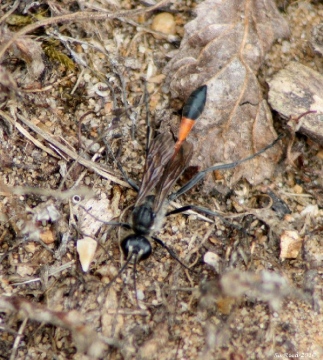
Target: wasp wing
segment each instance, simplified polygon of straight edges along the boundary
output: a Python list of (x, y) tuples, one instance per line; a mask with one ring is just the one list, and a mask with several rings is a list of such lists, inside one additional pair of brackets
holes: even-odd
[(172, 187), (188, 165), (192, 157), (193, 151), (193, 145), (185, 140), (182, 145), (176, 156), (171, 158), (166, 166), (161, 178), (157, 185), (156, 190), (155, 198), (153, 208), (154, 213), (158, 213), (162, 206), (165, 199), (168, 195)]
[(174, 152), (174, 140), (172, 135), (168, 132), (157, 135), (153, 141), (150, 147), (146, 158), (144, 174), (142, 180), (139, 191), (137, 197), (135, 206), (139, 206), (143, 202), (147, 196), (151, 194), (160, 180), (165, 170), (167, 164), (171, 158)]

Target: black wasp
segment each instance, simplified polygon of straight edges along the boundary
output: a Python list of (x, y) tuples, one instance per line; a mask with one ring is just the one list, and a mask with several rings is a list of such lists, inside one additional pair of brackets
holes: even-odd
[[(192, 157), (193, 151), (193, 145), (185, 140), (196, 120), (202, 113), (205, 105), (207, 94), (207, 86), (203, 85), (197, 89), (191, 94), (183, 108), (181, 124), (177, 142), (175, 143), (173, 136), (170, 132), (162, 133), (155, 137), (149, 149), (146, 159), (144, 173), (132, 215), (132, 229), (134, 233), (123, 239), (121, 243), (121, 247), (126, 258), (129, 259), (134, 255), (137, 261), (146, 259), (150, 256), (152, 249), (150, 242), (147, 237), (160, 228), (165, 214), (164, 209), (164, 205), (166, 198), (169, 194), (172, 187), (188, 165)], [(170, 249), (160, 240), (152, 236), (152, 239), (167, 249), (170, 254), (178, 260)]]
[[(210, 167), (198, 173), (185, 185), (176, 192), (169, 196), (172, 187), (188, 165), (192, 157), (193, 151), (193, 145), (186, 140), (187, 137), (195, 122), (202, 113), (206, 102), (207, 94), (207, 86), (203, 85), (196, 89), (189, 97), (183, 108), (182, 118), (177, 141), (175, 141), (173, 136), (170, 132), (162, 133), (156, 136), (152, 142), (147, 153), (143, 178), (140, 186), (132, 215), (132, 225), (126, 224), (118, 224), (133, 230), (133, 233), (124, 238), (121, 242), (121, 247), (125, 257), (127, 260), (116, 277), (120, 274), (133, 257), (135, 262), (147, 259), (152, 253), (151, 242), (146, 238), (149, 237), (166, 249), (173, 258), (187, 268), (175, 255), (173, 251), (160, 240), (151, 234), (159, 230), (165, 215), (165, 204), (166, 198), (173, 200), (189, 190), (205, 177), (207, 173), (217, 170), (231, 169), (242, 163), (250, 160), (264, 152), (278, 142), (280, 136), (272, 143), (256, 153), (248, 157), (229, 164), (218, 165)], [(186, 211), (192, 209), (199, 211), (212, 216), (220, 215), (208, 209), (192, 205), (188, 205), (170, 212), (166, 213), (166, 216)], [(130, 185), (137, 190), (133, 183), (127, 179)]]

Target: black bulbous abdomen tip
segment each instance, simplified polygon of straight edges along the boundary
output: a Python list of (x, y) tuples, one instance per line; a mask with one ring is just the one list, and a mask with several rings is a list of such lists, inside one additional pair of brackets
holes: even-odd
[(207, 85), (202, 85), (194, 91), (191, 94), (187, 100), (183, 108), (182, 115), (184, 117), (192, 120), (196, 120), (202, 113), (204, 109), (206, 101), (207, 93)]

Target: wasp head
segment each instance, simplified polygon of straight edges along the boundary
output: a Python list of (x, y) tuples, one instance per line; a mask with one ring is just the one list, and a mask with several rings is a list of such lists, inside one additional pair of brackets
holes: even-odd
[(141, 261), (146, 259), (150, 256), (152, 252), (152, 248), (150, 243), (145, 237), (141, 235), (131, 234), (122, 240), (121, 245), (122, 250), (126, 259), (130, 256), (135, 255), (137, 256), (137, 261)]

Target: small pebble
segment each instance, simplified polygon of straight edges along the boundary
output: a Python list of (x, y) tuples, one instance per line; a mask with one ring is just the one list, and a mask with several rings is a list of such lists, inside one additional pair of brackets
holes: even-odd
[(49, 230), (45, 230), (40, 233), (40, 238), (44, 243), (48, 245), (54, 243), (56, 239), (55, 235), (52, 231), (48, 229)]
[(296, 184), (293, 189), (296, 194), (301, 194), (303, 193), (303, 189), (300, 185)]
[(145, 297), (143, 291), (139, 289), (137, 291), (137, 299), (141, 301), (144, 300)]
[(176, 25), (174, 17), (171, 13), (164, 12), (155, 16), (151, 26), (152, 30), (166, 34), (175, 35), (176, 31)]
[(281, 247), (280, 255), (280, 259), (290, 259), (297, 258), (301, 250), (302, 246), (302, 239), (299, 235), (297, 231), (295, 231), (285, 230), (281, 236), (280, 241), (280, 249)]
[(215, 269), (216, 272), (219, 272), (220, 268), (221, 260), (219, 256), (215, 253), (209, 251), (205, 254), (203, 259), (205, 263), (211, 266)]

